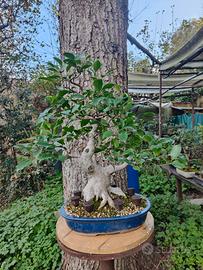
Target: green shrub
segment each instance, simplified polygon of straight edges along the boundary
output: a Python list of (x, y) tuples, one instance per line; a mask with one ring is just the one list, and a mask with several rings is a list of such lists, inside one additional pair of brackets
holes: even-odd
[(203, 269), (203, 216), (200, 206), (192, 205), (185, 200), (180, 204), (178, 204), (175, 193), (175, 181), (173, 180), (169, 181), (166, 175), (158, 168), (152, 168), (151, 170), (141, 175), (140, 180), (141, 191), (151, 198), (152, 206), (151, 211), (154, 217), (155, 223), (155, 231), (156, 229), (155, 237), (156, 243), (159, 247), (172, 253), (167, 264), (169, 270), (199, 270)]
[(153, 166), (153, 167), (149, 169), (146, 171), (142, 172), (139, 179), (140, 187), (142, 193), (148, 195), (146, 196), (150, 196), (153, 194), (164, 194), (168, 192), (175, 193), (176, 187), (174, 179), (168, 179), (167, 175), (163, 171), (159, 166)]
[(158, 246), (169, 248), (172, 252), (169, 263), (170, 265), (169, 270), (179, 270), (186, 269), (195, 270), (203, 268), (203, 220), (201, 208), (199, 206), (191, 205), (189, 202), (185, 201), (179, 205), (173, 197), (168, 197), (165, 195), (160, 195), (155, 199), (153, 200), (154, 206), (153, 213), (155, 217), (156, 221), (156, 242)]
[(51, 182), (47, 185), (45, 189), (34, 196), (30, 196), (29, 198), (18, 200), (0, 214), (0, 270), (14, 269), (19, 270), (41, 270), (46, 269), (48, 270), (57, 269), (60, 262), (61, 256), (56, 240), (55, 232), (56, 218), (54, 213), (60, 206), (62, 202), (62, 190), (61, 177), (53, 177)]

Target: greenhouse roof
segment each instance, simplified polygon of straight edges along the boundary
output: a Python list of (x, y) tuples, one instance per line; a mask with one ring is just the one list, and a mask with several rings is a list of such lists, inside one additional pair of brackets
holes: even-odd
[(160, 67), (159, 68), (162, 73), (171, 74), (172, 74), (177, 70), (196, 69), (198, 73), (198, 69), (203, 69), (203, 26), (199, 31), (176, 52), (165, 60), (160, 63)]
[[(185, 91), (189, 90), (194, 87), (196, 88), (203, 87), (203, 73), (201, 72), (202, 73), (197, 76), (196, 77), (196, 73), (190, 73), (190, 75), (182, 74), (176, 74), (169, 76), (171, 77), (164, 78), (163, 76), (162, 82), (162, 86), (163, 92), (165, 91), (169, 91), (176, 92)], [(134, 93), (150, 93), (159, 94), (160, 83), (159, 74), (136, 73), (129, 72), (128, 75), (128, 86), (129, 92)]]
[[(172, 55), (165, 60), (160, 63), (158, 63), (159, 67), (159, 74), (133, 73), (130, 72), (128, 75), (128, 81), (129, 79), (128, 87), (130, 91), (133, 89), (138, 93), (142, 93), (143, 91), (151, 93), (159, 93), (160, 85), (160, 74), (162, 78), (162, 84), (163, 94), (167, 91), (171, 91), (176, 92), (183, 91), (194, 88), (198, 88), (203, 87), (203, 26), (198, 32), (177, 51)], [(138, 48), (142, 50), (142, 46)], [(136, 46), (138, 44), (134, 43)], [(153, 62), (155, 61), (151, 58)]]

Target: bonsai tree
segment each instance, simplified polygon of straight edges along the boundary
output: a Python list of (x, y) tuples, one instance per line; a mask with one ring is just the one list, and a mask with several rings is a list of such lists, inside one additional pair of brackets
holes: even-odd
[[(24, 155), (16, 169), (23, 169), (28, 166), (36, 166), (41, 162), (48, 160), (62, 160), (77, 158), (81, 166), (81, 170), (85, 172), (88, 180), (83, 190), (83, 196), (86, 201), (93, 199), (94, 197), (102, 199), (100, 207), (101, 209), (107, 202), (111, 207), (115, 207), (110, 193), (126, 196), (120, 188), (111, 186), (111, 175), (115, 172), (124, 169), (129, 163), (136, 167), (142, 167), (153, 162), (159, 163), (176, 162), (179, 158), (179, 164), (184, 163), (179, 154), (180, 146), (173, 146), (172, 139), (159, 139), (149, 132), (145, 131), (141, 121), (138, 120), (132, 110), (133, 106), (132, 98), (126, 93), (122, 91), (120, 86), (114, 83), (108, 81), (109, 74), (101, 74), (101, 68), (102, 64), (99, 60), (93, 61), (88, 57), (75, 55), (70, 53), (65, 53), (63, 61), (55, 57), (56, 64), (49, 63), (49, 75), (40, 79), (56, 82), (56, 87), (61, 81), (61, 85), (57, 90), (57, 94), (48, 97), (49, 107), (40, 115), (36, 124), (37, 128), (36, 133), (29, 140), (22, 142), (18, 147)], [(73, 142), (82, 145), (80, 156), (71, 156), (70, 146)], [(85, 75), (89, 75), (91, 79), (90, 84), (85, 85)]]

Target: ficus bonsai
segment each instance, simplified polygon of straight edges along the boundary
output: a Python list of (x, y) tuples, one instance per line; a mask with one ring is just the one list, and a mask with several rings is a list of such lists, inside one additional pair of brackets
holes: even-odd
[[(100, 208), (104, 206), (107, 202), (111, 207), (115, 207), (111, 196), (111, 192), (125, 197), (124, 191), (117, 187), (111, 187), (111, 174), (125, 168), (127, 164), (131, 164), (135, 167), (142, 167), (153, 162), (160, 163), (165, 163), (169, 162), (179, 164), (179, 168), (183, 165), (185, 160), (180, 154), (181, 148), (177, 145), (173, 145), (173, 141), (169, 138), (159, 139), (149, 132), (146, 132), (142, 124), (136, 117), (132, 110), (133, 106), (132, 98), (126, 93), (122, 92), (121, 87), (114, 83), (108, 81), (109, 74), (102, 74), (101, 69), (102, 65), (99, 60), (93, 61), (88, 57), (65, 53), (63, 61), (55, 57), (55, 64), (48, 63), (49, 75), (40, 79), (56, 82), (57, 94), (52, 96), (47, 97), (50, 106), (40, 115), (36, 124), (36, 131), (32, 138), (25, 142), (21, 142), (18, 147), (24, 155), (17, 167), (18, 170), (23, 169), (28, 166), (36, 166), (41, 162), (48, 160), (62, 160), (76, 158), (80, 160), (81, 168), (88, 175), (88, 181), (83, 191), (84, 199), (87, 201), (96, 197), (96, 199), (102, 198)], [(82, 150), (80, 156), (71, 156), (69, 144), (78, 140), (79, 141), (83, 140), (84, 146)], [(87, 74), (90, 81), (86, 82), (85, 79)]]

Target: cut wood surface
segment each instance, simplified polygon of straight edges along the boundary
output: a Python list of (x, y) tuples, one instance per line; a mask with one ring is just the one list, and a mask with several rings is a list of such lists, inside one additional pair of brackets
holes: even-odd
[(137, 229), (126, 232), (113, 234), (101, 235), (95, 235), (81, 234), (76, 232), (72, 230), (68, 227), (64, 218), (60, 217), (57, 222), (56, 231), (58, 241), (65, 247), (76, 252), (85, 254), (106, 255), (122, 253), (125, 253), (131, 250), (138, 249), (145, 243), (152, 239), (154, 230), (154, 220), (152, 214), (148, 213), (145, 223)]

